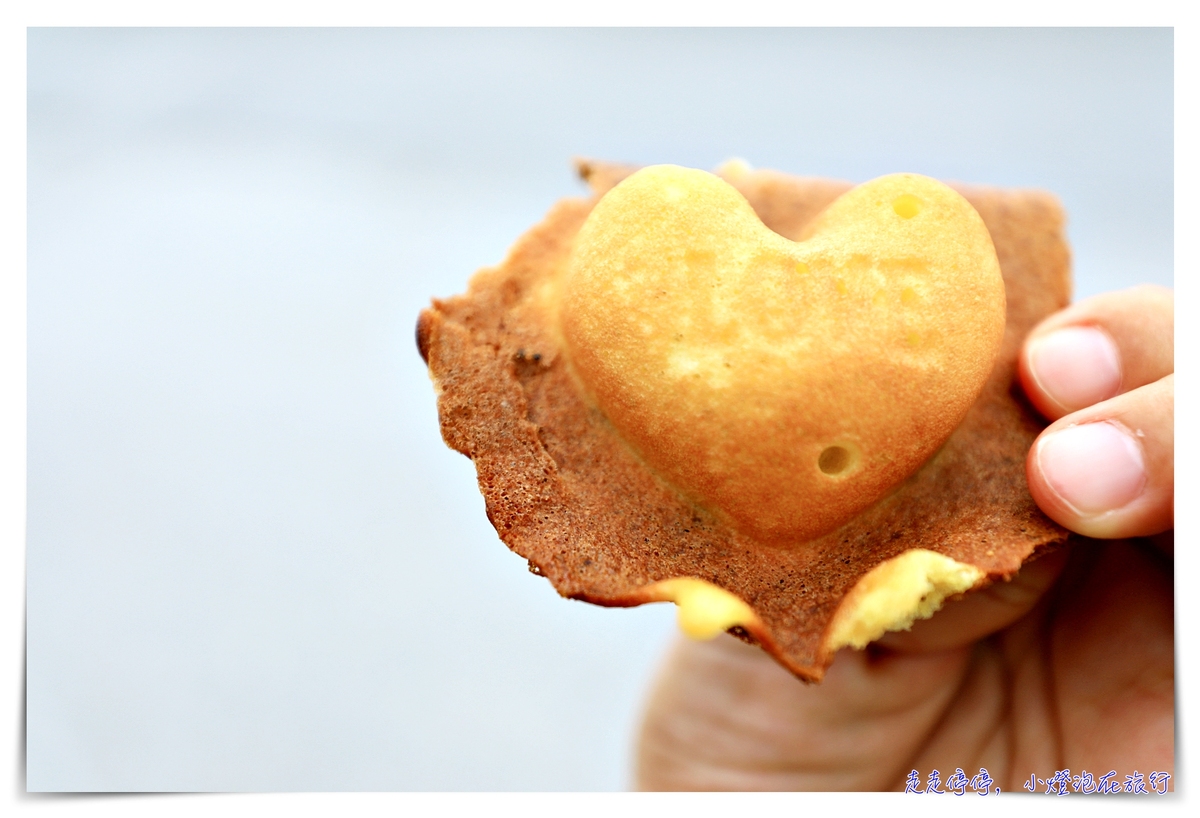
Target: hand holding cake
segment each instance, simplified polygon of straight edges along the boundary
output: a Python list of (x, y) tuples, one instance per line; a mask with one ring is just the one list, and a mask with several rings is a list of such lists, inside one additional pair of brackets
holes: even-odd
[(503, 541), (564, 596), (610, 606), (675, 601), (684, 632), (700, 640), (678, 646), (651, 700), (640, 747), (639, 785), (648, 788), (886, 789), (901, 786), (913, 762), (950, 769), (981, 764), (1006, 786), (1058, 764), (1172, 768), (1173, 660), (1170, 564), (1161, 544), (1079, 538), (1153, 535), (1171, 528), (1173, 513), (1171, 299), (1162, 290), (1142, 289), (1069, 307), (1069, 265), (1058, 202), (1039, 192), (948, 186), (903, 173), (857, 187), (726, 165), (718, 178), (694, 170), (581, 164), (595, 197), (562, 202), (519, 241), (501, 265), (478, 272), (465, 295), (435, 302), (421, 314), (416, 337), (436, 389), (443, 438), (474, 461), (489, 518)]
[[(1056, 770), (1126, 773), (1174, 770), (1173, 604), (1170, 554), (1173, 532), (1173, 300), (1169, 290), (1143, 287), (1088, 299), (1047, 318), (1021, 347), (1022, 382), (1031, 401), (1054, 420), (1030, 451), (1027, 462), (1034, 496), (1055, 519), (1073, 530), (1092, 535), (1101, 524), (1115, 537), (1154, 535), (1153, 540), (1084, 541), (1026, 566), (1013, 581), (976, 592), (905, 632), (888, 634), (864, 652), (843, 651), (819, 687), (798, 687), (774, 665), (733, 639), (678, 644), (660, 677), (645, 718), (639, 746), (637, 784), (646, 789), (901, 789), (910, 771), (987, 768), (1002, 790), (1016, 791), (1031, 773), (1047, 778)], [(1085, 430), (1081, 443), (1046, 443), (1065, 430)]]

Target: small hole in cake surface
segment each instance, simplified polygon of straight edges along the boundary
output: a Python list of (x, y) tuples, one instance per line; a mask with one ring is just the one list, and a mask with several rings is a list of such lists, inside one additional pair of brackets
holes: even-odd
[(904, 219), (910, 219), (917, 215), (920, 211), (920, 204), (918, 199), (914, 196), (910, 194), (903, 194), (892, 201), (892, 205), (895, 212)]
[(818, 466), (825, 475), (838, 475), (846, 471), (851, 464), (852, 458), (850, 451), (842, 446), (834, 445), (823, 450), (818, 460)]

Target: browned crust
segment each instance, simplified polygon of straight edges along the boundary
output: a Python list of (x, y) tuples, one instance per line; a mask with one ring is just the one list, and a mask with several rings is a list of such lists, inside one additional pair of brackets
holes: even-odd
[[(1069, 255), (1062, 235), (1063, 215), (1055, 199), (1044, 193), (958, 186), (990, 229), (1006, 284), (1008, 307), (1006, 337), (991, 379), (966, 419), (936, 455), (893, 494), (834, 533), (797, 548), (770, 548), (722, 525), (646, 470), (600, 412), (583, 401), (562, 357), (540, 286), (555, 276), (570, 254), (574, 237), (596, 199), (634, 168), (580, 161), (579, 172), (593, 187), (595, 198), (563, 200), (517, 242), (502, 265), (478, 272), (465, 295), (438, 301), (420, 314), (417, 343), (436, 386), (442, 433), (446, 443), (474, 460), (489, 519), (506, 544), (565, 596), (609, 606), (633, 606), (648, 601), (644, 588), (652, 583), (677, 576), (697, 576), (737, 594), (755, 609), (763, 627), (737, 634), (757, 642), (799, 678), (819, 681), (832, 657), (823, 648), (825, 633), (841, 601), (862, 575), (880, 563), (916, 546), (980, 567), (991, 580), (1011, 577), (1035, 552), (1066, 540), (1066, 532), (1039, 512), (1027, 490), (1023, 463), (1030, 445), (1044, 424), (1013, 384), (1020, 341), (1041, 318), (1069, 303)], [(768, 226), (790, 239), (850, 184), (759, 171), (733, 180)]]

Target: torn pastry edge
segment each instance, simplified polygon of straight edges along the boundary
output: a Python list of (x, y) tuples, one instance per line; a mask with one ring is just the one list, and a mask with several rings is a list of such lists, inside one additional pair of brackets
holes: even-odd
[(845, 646), (860, 649), (890, 631), (909, 630), (915, 621), (932, 617), (942, 607), (945, 600), (986, 584), (987, 573), (976, 566), (962, 563), (931, 550), (917, 548), (909, 550), (878, 565), (861, 578), (841, 602), (826, 631), (823, 647), (828, 656)]

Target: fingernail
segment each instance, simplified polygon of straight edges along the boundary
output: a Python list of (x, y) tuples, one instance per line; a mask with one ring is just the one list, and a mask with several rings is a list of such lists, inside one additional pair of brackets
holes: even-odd
[(1080, 326), (1061, 329), (1033, 341), (1029, 354), (1029, 361), (1034, 378), (1043, 391), (1068, 411), (1075, 411), (1115, 396), (1119, 391), (1121, 380), (1120, 356), (1116, 346), (1108, 334), (1097, 328)]
[(1067, 428), (1044, 437), (1038, 445), (1037, 461), (1045, 481), (1059, 497), (1083, 516), (1090, 516), (1123, 507), (1140, 495), (1146, 483), (1145, 467), (1141, 447), (1125, 430), (1110, 422), (1097, 422)]

